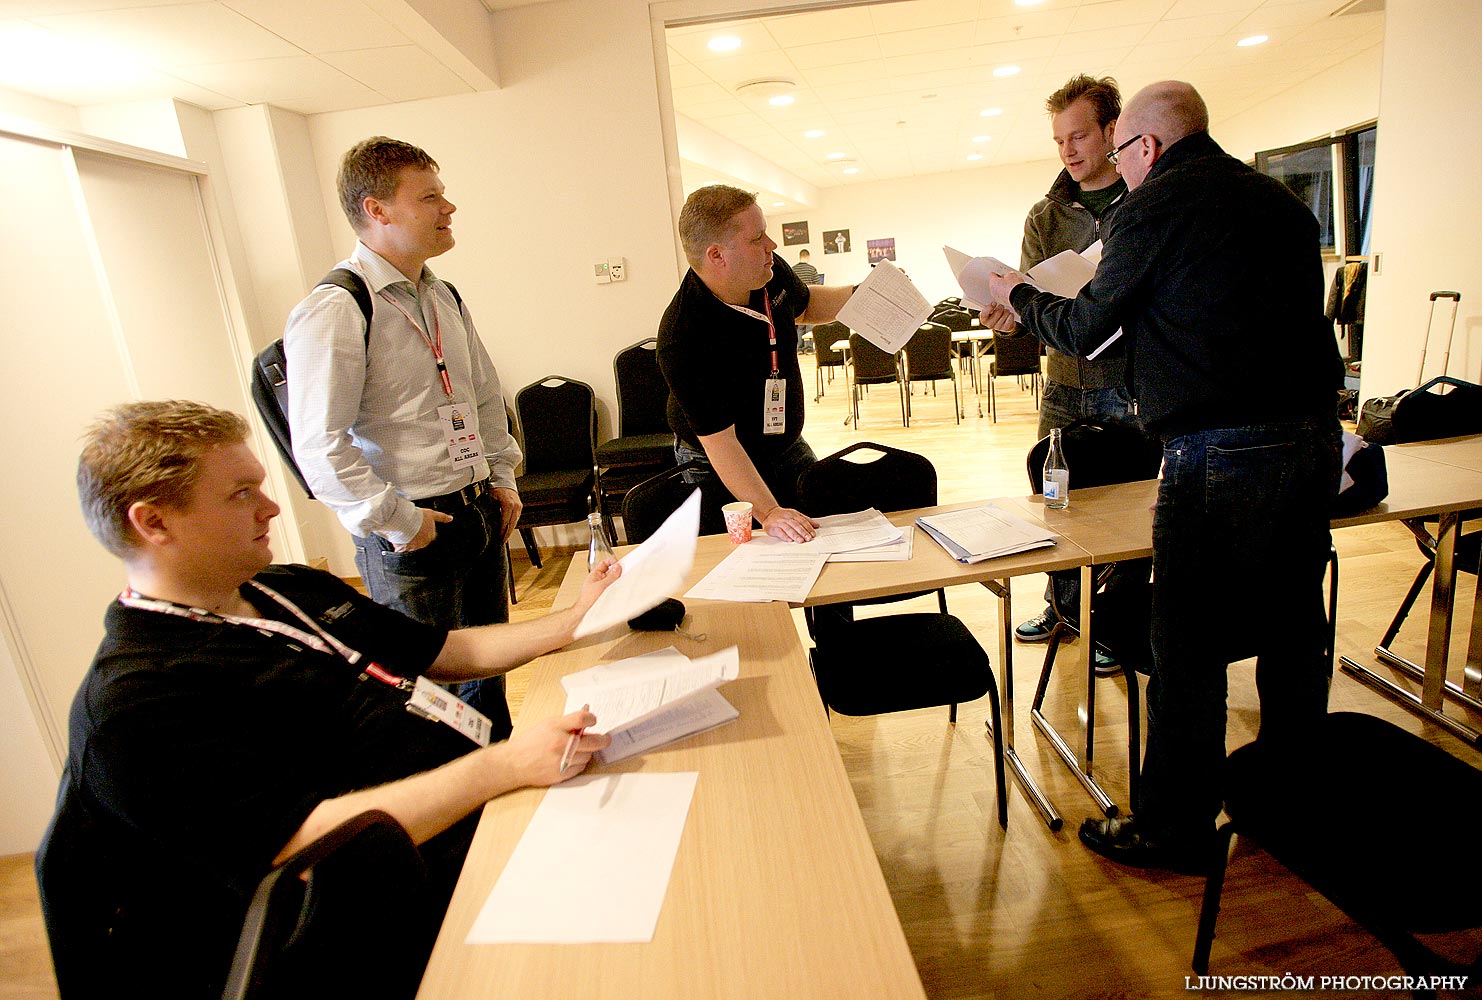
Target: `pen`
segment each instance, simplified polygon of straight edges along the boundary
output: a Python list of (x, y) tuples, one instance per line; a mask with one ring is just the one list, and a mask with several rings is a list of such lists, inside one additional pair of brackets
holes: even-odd
[[(570, 766), (572, 758), (579, 740), (585, 734), (585, 727), (572, 731), (568, 740), (559, 765), (560, 774), (564, 775)], [(589, 711), (590, 705), (583, 705), (583, 712)]]

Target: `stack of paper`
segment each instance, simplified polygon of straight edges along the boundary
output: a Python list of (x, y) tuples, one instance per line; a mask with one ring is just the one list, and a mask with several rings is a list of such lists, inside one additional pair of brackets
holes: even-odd
[(611, 736), (612, 744), (598, 755), (600, 761), (609, 764), (736, 719), (740, 713), (715, 690), (718, 686), (739, 676), (739, 650), (735, 646), (692, 660), (671, 647), (651, 654), (603, 664), (567, 676), (561, 681), (567, 693), (566, 712), (576, 711), (586, 704), (597, 718), (595, 730)]
[(907, 526), (901, 530), (901, 537), (896, 541), (868, 547), (829, 554), (828, 562), (908, 561), (912, 558), (914, 533), (913, 527)]
[(858, 512), (826, 516), (815, 519), (818, 525), (816, 536), (812, 541), (799, 544), (800, 549), (827, 552), (829, 562), (854, 561), (901, 561), (910, 559), (912, 531), (894, 526), (878, 509), (872, 508)]
[(1048, 546), (1055, 544), (1053, 532), (1036, 526), (989, 503), (985, 506), (920, 517), (916, 522), (956, 560), (965, 563), (976, 563), (989, 559)]
[(876, 264), (838, 312), (836, 318), (879, 348), (892, 354), (901, 350), (931, 314), (932, 307), (907, 276), (887, 259)]
[(784, 542), (769, 536), (757, 535), (748, 543), (736, 546), (728, 556), (685, 594), (685, 598), (746, 602), (784, 601), (794, 604), (802, 604), (830, 555), (826, 552), (810, 549), (802, 544)]

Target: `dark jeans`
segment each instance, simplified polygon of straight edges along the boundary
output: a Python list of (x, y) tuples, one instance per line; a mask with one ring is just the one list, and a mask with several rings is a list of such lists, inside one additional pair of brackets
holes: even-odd
[[(717, 533), (725, 530), (721, 507), (735, 499), (715, 472), (703, 450), (693, 449), (676, 440), (675, 454), (678, 464), (694, 461), (704, 466), (685, 475), (686, 482), (699, 486), (702, 492), (701, 513), (701, 533)], [(804, 439), (800, 437), (771, 463), (756, 463), (756, 469), (780, 506), (797, 509), (798, 501), (798, 482), (804, 472), (817, 462), (816, 455)]]
[(1227, 664), (1257, 655), (1256, 678), (1261, 707), (1260, 739), (1291, 748), (1296, 766), (1307, 729), (1325, 714), (1329, 678), (1322, 582), (1330, 545), (1328, 513), (1340, 472), (1340, 429), (1331, 419), (1202, 431), (1164, 439), (1164, 473), (1154, 514), (1154, 568), (1151, 639), (1154, 665), (1148, 688), (1147, 748), (1136, 810), (1141, 829), (1165, 840), (1190, 842), (1211, 832), (1222, 803), (1220, 776), (1225, 756)]
[[(502, 509), (492, 493), (485, 493), (476, 502), (453, 513), (453, 521), (439, 524), (433, 543), (412, 552), (395, 552), (391, 544), (378, 536), (356, 537), (356, 564), (372, 598), (419, 621), (450, 629), (508, 621), (505, 550), (501, 537)], [(503, 676), (457, 685), (454, 693), (491, 719), (491, 742), (508, 738), (512, 725), (504, 690)]]
[[(1128, 421), (1136, 421), (1130, 392), (1124, 388), (1081, 389), (1048, 380), (1044, 387), (1040, 403), (1038, 435), (1042, 439), (1055, 427), (1063, 428), (1081, 417), (1099, 417)], [(1080, 579), (1078, 571), (1063, 571), (1050, 574), (1045, 593), (1046, 604), (1052, 603), (1073, 621), (1077, 619), (1080, 596)], [(1114, 588), (1136, 584), (1146, 579), (1146, 569), (1138, 567), (1132, 571), (1133, 580), (1126, 579), (1129, 572), (1119, 568), (1113, 571), (1107, 587)]]

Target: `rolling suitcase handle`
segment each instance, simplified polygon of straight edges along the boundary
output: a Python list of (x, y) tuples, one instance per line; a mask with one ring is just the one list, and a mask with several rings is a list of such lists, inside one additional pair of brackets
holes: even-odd
[(1449, 356), (1460, 299), (1460, 292), (1441, 290), (1430, 293), (1429, 300), (1429, 310), (1425, 340), (1416, 381), (1418, 386), (1424, 378), (1424, 369), (1434, 317), (1435, 304), (1438, 299), (1449, 298), (1453, 301), (1453, 311), (1443, 359), (1442, 375), (1447, 374), (1449, 367)]

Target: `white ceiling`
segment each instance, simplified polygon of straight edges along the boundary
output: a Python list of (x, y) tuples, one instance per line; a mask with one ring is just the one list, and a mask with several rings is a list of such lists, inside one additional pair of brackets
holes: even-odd
[[(1043, 159), (1054, 155), (1044, 99), (1077, 72), (1116, 77), (1125, 96), (1161, 78), (1188, 79), (1200, 89), (1217, 122), (1267, 100), (1383, 41), (1383, 0), (1364, 0), (1356, 13), (1334, 14), (1351, 0), (1044, 0), (1031, 6), (1011, 0), (908, 0), (901, 2), (673, 28), (666, 33), (675, 111), (818, 187)], [(761, 77), (793, 80), (795, 103), (782, 109), (737, 93), (738, 85)], [(684, 173), (686, 189), (720, 178), (717, 173), (687, 161)], [(712, 53), (706, 43), (718, 35), (732, 35), (743, 42), (733, 53)], [(1237, 48), (1236, 41), (1258, 33), (1270, 36), (1264, 45)], [(827, 156), (841, 153), (859, 172), (849, 176)], [(1020, 66), (1015, 76), (994, 77), (996, 67)], [(819, 139), (804, 138), (814, 128), (828, 133)], [(980, 115), (987, 108), (1002, 109), (996, 118)]]

